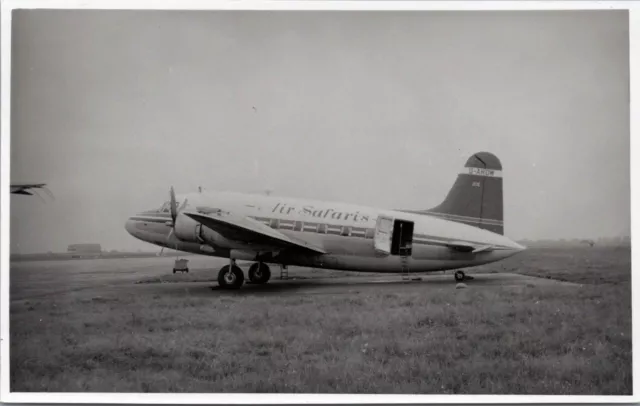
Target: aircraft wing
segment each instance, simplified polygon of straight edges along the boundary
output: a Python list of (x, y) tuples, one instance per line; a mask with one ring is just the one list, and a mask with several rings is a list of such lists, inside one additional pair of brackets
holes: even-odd
[(284, 248), (300, 248), (309, 250), (318, 254), (326, 254), (326, 251), (305, 241), (287, 236), (280, 232), (271, 228), (266, 225), (247, 217), (234, 215), (226, 213), (211, 214), (207, 213), (187, 211), (182, 213), (219, 233), (225, 237), (234, 240), (252, 243), (269, 244)]
[(478, 253), (493, 250), (493, 245), (487, 245), (479, 246), (464, 242), (453, 242), (447, 244), (447, 247), (454, 250), (462, 252)]
[(30, 184), (10, 184), (10, 193), (14, 194), (29, 195), (33, 195), (32, 189), (42, 189), (46, 191), (45, 183), (34, 183)]

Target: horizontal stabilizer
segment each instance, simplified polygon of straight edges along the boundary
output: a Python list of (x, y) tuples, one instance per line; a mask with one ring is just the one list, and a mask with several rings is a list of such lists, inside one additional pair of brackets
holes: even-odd
[(272, 244), (282, 248), (300, 248), (309, 250), (319, 254), (326, 254), (326, 251), (307, 242), (299, 239), (292, 238), (259, 222), (247, 217), (234, 215), (226, 212), (203, 209), (198, 212), (184, 212), (185, 215), (217, 232), (227, 238), (238, 241)]
[(479, 246), (463, 242), (453, 242), (446, 245), (446, 246), (451, 249), (456, 251), (463, 252), (478, 253), (487, 251), (491, 251), (494, 247), (491, 245), (487, 245)]
[(473, 253), (477, 253), (489, 251), (492, 251), (494, 247), (491, 245), (487, 245), (476, 248), (471, 252)]
[(453, 250), (461, 252), (472, 252), (475, 248), (474, 246), (467, 243), (459, 242), (453, 242), (446, 244), (447, 247)]

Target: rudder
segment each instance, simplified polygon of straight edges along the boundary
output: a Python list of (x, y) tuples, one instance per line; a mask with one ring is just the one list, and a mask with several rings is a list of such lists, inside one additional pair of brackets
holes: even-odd
[(423, 211), (422, 213), (473, 226), (503, 235), (504, 231), (503, 216), (503, 190), (502, 167), (500, 160), (494, 155), (488, 152), (480, 152), (473, 155), (468, 159), (462, 172), (460, 172), (453, 186), (442, 203), (431, 209)]

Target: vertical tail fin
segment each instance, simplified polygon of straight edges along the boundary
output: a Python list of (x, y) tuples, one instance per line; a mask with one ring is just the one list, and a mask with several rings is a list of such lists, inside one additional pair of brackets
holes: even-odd
[(420, 213), (436, 216), (441, 218), (474, 226), (503, 235), (504, 231), (503, 216), (503, 190), (502, 167), (500, 160), (493, 154), (486, 152), (480, 152), (473, 155), (468, 159), (462, 172), (460, 172), (453, 186), (442, 203), (431, 209), (423, 211)]

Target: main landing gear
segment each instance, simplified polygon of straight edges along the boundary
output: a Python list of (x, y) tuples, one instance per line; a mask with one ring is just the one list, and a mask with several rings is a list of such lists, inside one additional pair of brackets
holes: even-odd
[[(221, 268), (218, 275), (218, 282), (220, 287), (224, 289), (238, 289), (243, 285), (245, 278), (243, 270), (238, 266), (236, 264), (234, 259), (230, 259), (230, 264)], [(251, 265), (248, 276), (251, 283), (256, 284), (263, 284), (267, 283), (271, 276), (271, 273), (268, 265), (258, 262)]]
[(466, 280), (472, 280), (473, 278), (472, 276), (468, 276), (462, 271), (459, 270), (454, 273), (454, 277), (456, 282), (462, 282)]
[(220, 287), (224, 289), (239, 289), (244, 282), (244, 274), (241, 268), (235, 264), (235, 260), (231, 259), (230, 264), (225, 266), (220, 269), (218, 276), (218, 282)]
[(251, 283), (256, 284), (264, 284), (268, 282), (271, 276), (271, 272), (269, 266), (264, 263), (258, 262), (251, 265), (249, 269), (249, 279)]

